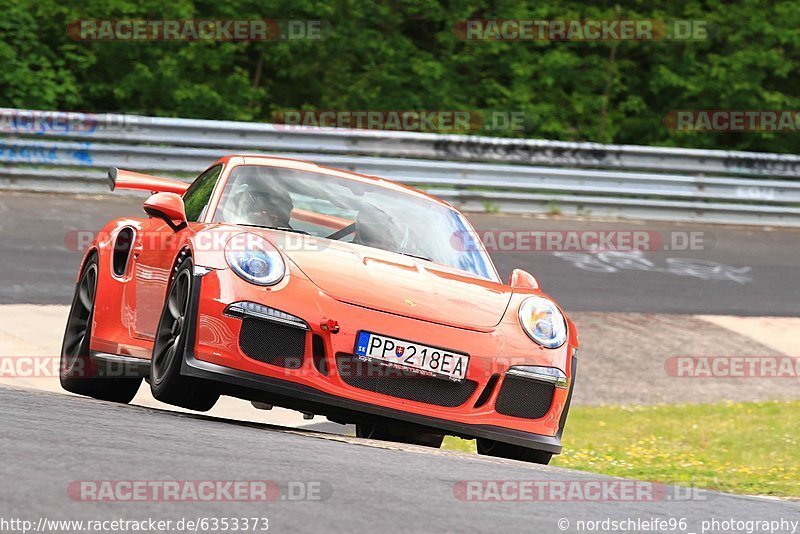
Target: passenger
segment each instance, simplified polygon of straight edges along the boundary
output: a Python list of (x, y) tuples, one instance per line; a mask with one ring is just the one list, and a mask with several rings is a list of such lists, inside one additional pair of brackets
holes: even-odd
[(354, 243), (377, 248), (389, 251), (396, 252), (400, 250), (400, 241), (397, 236), (399, 230), (390, 216), (382, 210), (373, 206), (369, 206), (360, 210), (356, 219), (355, 235), (353, 239)]

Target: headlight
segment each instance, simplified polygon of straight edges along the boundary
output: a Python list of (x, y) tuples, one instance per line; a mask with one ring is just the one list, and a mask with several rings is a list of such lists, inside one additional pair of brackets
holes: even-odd
[(556, 348), (562, 345), (566, 340), (567, 333), (566, 322), (561, 312), (553, 302), (543, 297), (531, 297), (523, 301), (519, 309), (519, 319), (523, 328), (530, 338), (545, 348)]
[(275, 247), (262, 238), (252, 234), (238, 234), (228, 241), (225, 252), (227, 262), (236, 274), (247, 281), (260, 286), (269, 286), (278, 283), (285, 276), (285, 265), (282, 257)]

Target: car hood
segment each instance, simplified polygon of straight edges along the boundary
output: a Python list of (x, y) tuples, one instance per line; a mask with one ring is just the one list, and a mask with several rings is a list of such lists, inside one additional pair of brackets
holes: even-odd
[(456, 327), (478, 330), (488, 330), (500, 324), (512, 294), (511, 288), (502, 284), (464, 274), (460, 271), (410, 257), (364, 246), (302, 236), (304, 245), (281, 247), (283, 251), (321, 290), (339, 301), (403, 316)]

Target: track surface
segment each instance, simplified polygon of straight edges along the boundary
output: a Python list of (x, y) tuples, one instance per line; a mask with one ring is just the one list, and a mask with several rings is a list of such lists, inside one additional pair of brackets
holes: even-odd
[[(476, 456), (429, 450), (285, 428), (108, 403), (76, 397), (0, 387), (0, 444), (4, 459), (0, 464), (0, 517), (29, 519), (153, 519), (269, 517), (272, 532), (575, 532), (578, 520), (686, 518), (688, 527), (674, 532), (699, 532), (702, 520), (798, 520), (800, 504), (706, 492), (704, 500), (639, 502), (464, 502), (453, 495), (456, 482), (470, 480), (608, 481), (608, 477)], [(715, 245), (708, 251), (685, 253), (666, 252), (648, 253), (642, 261), (601, 266), (602, 273), (580, 269), (573, 261), (547, 253), (504, 252), (492, 254), (504, 278), (515, 267), (526, 268), (540, 279), (544, 290), (556, 297), (567, 309), (579, 311), (624, 311), (759, 315), (799, 315), (800, 289), (800, 232), (664, 224), (605, 223), (481, 215), (470, 217), (479, 229), (541, 230), (634, 229), (659, 232), (709, 231)], [(66, 196), (1, 193), (0, 204), (0, 303), (68, 303), (82, 252), (67, 249), (69, 231), (96, 231), (110, 218), (141, 214), (141, 200), (134, 197), (81, 198)], [(323, 501), (252, 503), (243, 502), (181, 503), (80, 503), (68, 497), (68, 483), (81, 480), (271, 480), (284, 484), (291, 482), (320, 482), (325, 489)], [(674, 257), (716, 261), (743, 275), (743, 281), (673, 272), (664, 267)], [(565, 531), (558, 528), (562, 518), (570, 522)]]
[[(765, 230), (757, 228), (647, 223), (607, 222), (544, 219), (493, 215), (472, 215), (471, 219), (478, 229), (523, 231), (546, 230), (564, 231), (597, 229), (614, 230), (633, 229), (661, 233), (697, 231), (704, 232), (711, 249), (691, 252), (647, 252), (642, 260), (601, 263), (599, 273), (577, 267), (574, 260), (557, 257), (549, 252), (500, 252), (492, 254), (504, 279), (514, 267), (524, 268), (537, 276), (544, 290), (555, 297), (567, 310), (750, 315), (800, 315), (800, 230)], [(68, 303), (82, 253), (65, 247), (69, 231), (97, 231), (110, 219), (122, 216), (141, 216), (141, 200), (137, 197), (113, 197), (81, 198), (70, 196), (0, 193), (0, 303)], [(687, 275), (687, 269), (669, 265), (676, 257), (696, 261), (713, 261), (729, 267), (720, 274), (703, 269)], [(732, 273), (739, 281), (731, 280), (724, 272)], [(584, 258), (597, 263), (597, 258)]]
[[(269, 517), (271, 532), (559, 532), (558, 521), (565, 517), (571, 524), (565, 532), (576, 532), (577, 520), (687, 518), (687, 532), (698, 532), (702, 519), (799, 519), (800, 504), (712, 493), (704, 494), (704, 500), (606, 503), (596, 502), (465, 502), (454, 497), (454, 483), (463, 480), (530, 480), (545, 481), (609, 480), (598, 475), (439, 451), (391, 450), (384, 442), (342, 442), (345, 438), (260, 425), (240, 423), (53, 394), (0, 388), (3, 463), (0, 468), (3, 484), (0, 494), (4, 515), (36, 521), (43, 516), (52, 519), (172, 519), (206, 517)], [(66, 491), (69, 482), (84, 480), (256, 480), (322, 482), (324, 500), (312, 502), (277, 501), (266, 503), (230, 502), (193, 503), (185, 502), (88, 503), (72, 500)]]

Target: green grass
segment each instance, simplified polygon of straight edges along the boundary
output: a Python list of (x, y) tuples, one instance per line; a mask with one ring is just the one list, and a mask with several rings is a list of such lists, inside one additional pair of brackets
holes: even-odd
[[(800, 402), (731, 403), (720, 404), (641, 407), (574, 407), (571, 411), (563, 439), (564, 453), (553, 458), (552, 465), (599, 473), (665, 483), (672, 483), (736, 493), (796, 497), (800, 494)], [(444, 445), (446, 449), (475, 452), (475, 443), (447, 436)]]

